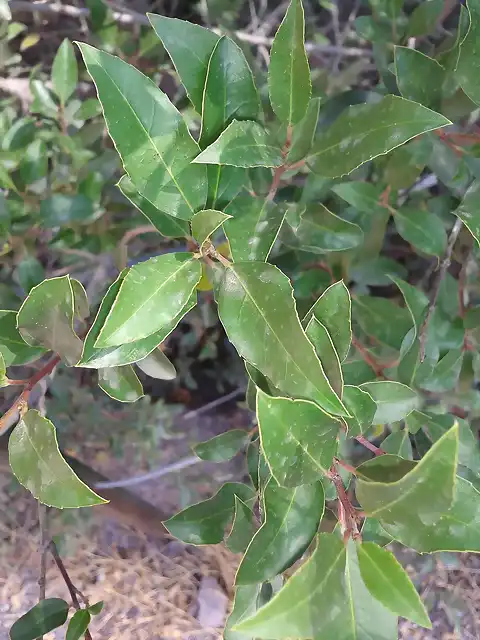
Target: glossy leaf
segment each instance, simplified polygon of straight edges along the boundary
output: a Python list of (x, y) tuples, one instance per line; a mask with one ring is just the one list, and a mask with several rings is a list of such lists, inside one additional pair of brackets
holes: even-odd
[(377, 405), (377, 409), (373, 420), (375, 424), (383, 424), (395, 422), (403, 419), (418, 406), (418, 396), (412, 389), (400, 383), (393, 381), (377, 381), (364, 383), (361, 388), (369, 393)]
[(73, 195), (57, 193), (40, 201), (40, 219), (41, 223), (44, 228), (53, 228), (74, 223), (80, 223), (85, 222), (92, 218), (94, 213), (93, 203), (89, 198), (82, 194)]
[(88, 607), (88, 611), (93, 615), (98, 615), (102, 610), (104, 605), (104, 601), (98, 601)]
[(72, 286), (68, 276), (63, 276), (46, 280), (31, 290), (19, 311), (17, 317), (18, 330), (22, 337), (30, 346), (41, 347), (51, 350), (60, 355), (70, 367), (78, 362), (82, 349), (82, 343), (73, 329), (74, 303)]
[(308, 323), (313, 316), (326, 327), (329, 333), (335, 348), (341, 361), (344, 361), (349, 352), (352, 335), (351, 326), (351, 301), (349, 292), (343, 281), (339, 281), (328, 287), (325, 291), (312, 306), (302, 322), (304, 326)]
[(7, 367), (24, 364), (28, 363), (40, 357), (46, 351), (40, 347), (32, 347), (24, 341), (17, 327), (17, 312), (10, 310), (0, 310), (0, 348)]
[(88, 71), (94, 81), (110, 135), (135, 188), (149, 201), (162, 212), (186, 220), (190, 219), (196, 210), (203, 208), (207, 195), (207, 182), (206, 169), (190, 163), (200, 150), (191, 136), (181, 115), (152, 81), (130, 65), (116, 57), (84, 44), (79, 44)]
[(162, 42), (172, 61), (189, 98), (197, 112), (201, 115), (205, 82), (207, 74), (208, 62), (219, 37), (210, 30), (193, 23), (173, 18), (152, 14), (147, 14), (155, 32)]
[(88, 318), (90, 314), (90, 310), (89, 303), (86, 291), (84, 287), (81, 282), (73, 278), (70, 278), (70, 283), (72, 288), (74, 305), (74, 318), (84, 322)]
[(440, 103), (442, 95), (442, 88), (446, 75), (445, 71), (437, 61), (425, 55), (418, 50), (406, 47), (395, 46), (395, 70), (399, 91), (403, 97), (429, 107), (437, 107)]
[(143, 396), (143, 388), (131, 365), (125, 365), (120, 367), (116, 367), (102, 368), (98, 370), (98, 384), (103, 391), (112, 398), (120, 402), (134, 402)]
[(414, 102), (389, 94), (377, 103), (352, 106), (345, 110), (322, 136), (317, 140), (309, 157), (309, 163), (315, 172), (326, 177), (338, 177), (349, 173), (362, 164), (380, 155), (385, 154), (416, 136), (431, 130), (451, 124), (448, 119)]
[(292, 287), (287, 277), (273, 265), (256, 262), (240, 262), (226, 269), (217, 294), (219, 316), (229, 338), (241, 356), (262, 372), (280, 390), (293, 396), (311, 399), (331, 413), (343, 415), (347, 413), (329, 383), (311, 344), (302, 329), (294, 304)]
[(449, 510), (442, 514), (434, 524), (427, 524), (421, 521), (417, 515), (412, 514), (408, 522), (398, 522), (394, 524), (384, 524), (386, 531), (402, 544), (411, 548), (420, 553), (429, 553), (439, 551), (480, 552), (480, 540), (478, 534), (480, 523), (480, 493), (471, 483), (458, 476), (455, 483), (455, 494), (453, 503)]
[(80, 640), (85, 633), (91, 620), (91, 615), (88, 609), (81, 609), (76, 611), (69, 622), (65, 638), (65, 640)]
[(262, 126), (252, 121), (243, 121), (233, 120), (215, 141), (197, 156), (193, 162), (198, 163), (224, 165), (239, 167), (278, 167), (283, 163), (280, 149), (270, 144), (265, 131)]
[(343, 391), (343, 377), (339, 357), (336, 351), (331, 337), (325, 326), (318, 321), (314, 315), (310, 320), (306, 328), (306, 334), (313, 345), (327, 377), (336, 394), (341, 398)]
[(59, 598), (49, 598), (40, 601), (12, 625), (9, 634), (10, 640), (33, 640), (63, 625), (67, 619), (69, 606), (65, 601)]
[(293, 127), (292, 132), (291, 145), (287, 157), (288, 164), (292, 164), (304, 158), (309, 152), (312, 146), (316, 131), (320, 106), (320, 98), (312, 98), (309, 103), (305, 116)]
[(247, 120), (256, 120), (259, 114), (260, 104), (252, 73), (243, 52), (239, 46), (228, 37), (222, 36), (215, 45), (209, 60), (203, 96), (202, 115), (202, 126), (200, 136), (200, 147), (204, 148), (214, 142), (222, 132), (234, 119), (238, 121)]
[(110, 287), (102, 301), (96, 317), (85, 339), (81, 358), (77, 365), (89, 368), (100, 368), (118, 366), (135, 363), (150, 354), (174, 329), (183, 317), (195, 306), (197, 295), (194, 291), (187, 303), (175, 317), (161, 329), (148, 337), (132, 342), (112, 347), (96, 348), (94, 346), (111, 308), (117, 297), (122, 283), (128, 271), (124, 270)]
[(421, 382), (421, 387), (425, 390), (438, 393), (448, 391), (452, 389), (457, 385), (461, 371), (464, 357), (464, 352), (460, 349), (452, 349), (436, 364), (430, 377)]
[(293, 488), (280, 487), (271, 479), (265, 488), (262, 496), (264, 521), (253, 537), (237, 570), (235, 581), (236, 585), (257, 583), (273, 578), (293, 564), (305, 551), (314, 537), (324, 512), (324, 494), (322, 484), (318, 482)]
[(470, 14), (470, 27), (460, 46), (460, 52), (456, 72), (456, 78), (464, 91), (476, 104), (480, 104), (480, 90), (478, 82), (478, 78), (480, 71), (480, 52), (479, 48), (480, 36), (480, 7), (477, 0), (470, 0), (467, 4)]
[(199, 211), (192, 218), (191, 223), (192, 235), (200, 247), (202, 247), (203, 243), (226, 221), (230, 218), (230, 216), (220, 211), (213, 210), (212, 209)]
[(62, 105), (66, 103), (75, 90), (78, 79), (78, 73), (77, 64), (73, 47), (69, 40), (65, 38), (58, 49), (52, 64), (52, 72), (51, 76), (52, 82), (52, 87), (59, 99)]
[(291, 126), (299, 123), (306, 114), (312, 91), (309, 66), (304, 44), (305, 27), (303, 6), (301, 0), (291, 0), (285, 16), (276, 33), (270, 53), (270, 60), (268, 72), (268, 83), (271, 105), (278, 118)]
[(381, 448), (385, 453), (394, 454), (406, 459), (411, 460), (413, 459), (413, 454), (408, 429), (401, 429), (403, 430), (396, 431), (390, 434), (382, 441)]
[(8, 385), (8, 379), (6, 375), (6, 367), (4, 359), (2, 354), (0, 351), (0, 388), (1, 388)]
[(235, 504), (234, 498), (236, 494), (245, 503), (254, 496), (252, 489), (248, 486), (240, 483), (226, 483), (221, 488), (212, 498), (186, 508), (163, 523), (170, 533), (184, 542), (197, 545), (204, 544), (216, 544), (222, 541), (225, 528), (232, 516)]
[(363, 434), (373, 422), (377, 409), (377, 405), (370, 394), (362, 388), (355, 386), (345, 385), (343, 391), (343, 402), (353, 418), (345, 418), (348, 428), (348, 436), (353, 437)]
[(136, 362), (137, 367), (147, 375), (155, 379), (168, 380), (173, 380), (177, 375), (175, 367), (161, 349), (155, 348), (151, 353)]
[(285, 218), (285, 213), (284, 209), (267, 198), (257, 198), (240, 195), (232, 201), (224, 211), (232, 216), (224, 225), (224, 231), (228, 241), (232, 258), (235, 262), (254, 260), (263, 261), (267, 260)]
[(324, 205), (315, 203), (306, 207), (291, 207), (287, 214), (287, 220), (293, 230), (297, 242), (296, 249), (321, 254), (326, 252), (339, 251), (355, 248), (363, 242), (363, 233), (360, 227), (337, 216), (327, 209)]
[(312, 483), (321, 478), (329, 469), (337, 450), (337, 439), (340, 423), (322, 410), (312, 402), (279, 397), (272, 397), (257, 389), (257, 414), (262, 448), (272, 473), (280, 485), (291, 487)]
[(435, 27), (444, 7), (443, 0), (428, 0), (416, 6), (409, 19), (408, 28), (408, 37), (417, 37), (426, 35), (434, 31)]
[(406, 305), (411, 314), (415, 329), (415, 338), (423, 320), (426, 307), (428, 303), (428, 299), (422, 291), (416, 287), (395, 276), (390, 276), (391, 280), (396, 284), (402, 294)]
[(200, 459), (213, 462), (220, 462), (229, 460), (237, 454), (241, 449), (245, 447), (249, 440), (248, 432), (240, 429), (233, 429), (214, 437), (207, 441), (199, 444), (193, 447), (193, 451)]
[(47, 505), (61, 509), (91, 506), (104, 503), (103, 499), (86, 486), (75, 474), (65, 461), (60, 453), (57, 442), (55, 428), (53, 424), (34, 410), (29, 410), (21, 419), (11, 434), (8, 445), (10, 466), (18, 481), (29, 490), (36, 499)]
[(337, 195), (359, 211), (371, 214), (377, 214), (381, 216), (385, 213), (385, 209), (379, 202), (383, 190), (379, 186), (364, 182), (352, 182), (340, 183), (332, 187), (332, 191)]
[[(372, 516), (383, 522), (397, 524), (413, 523), (416, 519), (427, 525), (435, 523), (451, 506), (454, 498), (458, 443), (458, 427), (454, 426), (435, 443), (423, 458), (404, 475), (398, 479), (393, 474), (393, 480), (382, 482), (378, 480), (366, 480), (365, 473), (378, 477), (388, 462), (395, 461), (395, 456), (380, 456), (358, 467), (359, 476), (356, 483), (356, 493), (358, 501), (368, 516)], [(436, 487), (434, 498), (432, 500), (432, 486)]]
[(480, 180), (475, 180), (468, 188), (460, 205), (454, 212), (462, 221), (468, 229), (480, 247)]
[(414, 209), (409, 207), (403, 207), (396, 211), (394, 218), (396, 227), (399, 234), (402, 238), (413, 245), (418, 251), (439, 257), (443, 255), (446, 246), (447, 240), (446, 232), (437, 216), (425, 210)]
[(117, 184), (118, 187), (122, 193), (149, 221), (162, 235), (169, 238), (186, 237), (190, 235), (189, 227), (187, 221), (168, 215), (158, 209), (135, 189), (129, 177), (125, 174)]
[(208, 183), (208, 206), (217, 210), (223, 210), (238, 194), (245, 185), (247, 181), (247, 172), (244, 168), (225, 165), (207, 165)]
[(410, 620), (424, 627), (431, 628), (431, 624), (424, 606), (414, 586), (402, 567), (391, 552), (370, 542), (365, 542), (357, 546), (358, 561), (361, 577), (370, 593), (388, 609), (394, 613)]
[(247, 504), (235, 495), (234, 498), (235, 502), (233, 524), (230, 532), (225, 540), (225, 544), (229, 550), (235, 553), (244, 553), (250, 542), (255, 532), (255, 519), (253, 513)]
[(251, 640), (251, 635), (231, 630), (244, 619), (249, 617), (255, 613), (257, 609), (257, 602), (259, 598), (262, 587), (260, 584), (254, 584), (252, 585), (244, 585), (236, 587), (232, 610), (226, 622), (225, 628), (223, 636), (224, 640)]
[(95, 342), (94, 347), (107, 347), (134, 342), (152, 335), (171, 323), (189, 301), (193, 291), (201, 278), (201, 266), (198, 260), (193, 259), (193, 254), (184, 252), (164, 254), (138, 264), (130, 269), (121, 283), (117, 296)]

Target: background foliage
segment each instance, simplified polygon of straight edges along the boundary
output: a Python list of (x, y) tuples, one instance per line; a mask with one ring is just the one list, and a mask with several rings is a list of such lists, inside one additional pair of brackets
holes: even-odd
[[(319, 39), (314, 20), (306, 34), (301, 0), (292, 0), (272, 42), (242, 31), (227, 35), (231, 14), (214, 3), (203, 7), (204, 23), (222, 16), (224, 31), (160, 15), (149, 15), (136, 26), (137, 44), (122, 26), (122, 20), (103, 2), (88, 2), (90, 44), (63, 40), (47, 70), (34, 67), (27, 81), (32, 100), (18, 118), (18, 105), (12, 98), (3, 99), (0, 214), (3, 237), (0, 345), (2, 386), (20, 386), (22, 390), (0, 421), (9, 438), (11, 470), (41, 503), (57, 509), (101, 505), (105, 501), (70, 470), (58, 448), (55, 425), (39, 410), (27, 407), (34, 390), (59, 365), (96, 375), (99, 387), (111, 398), (130, 404), (148, 390), (148, 377), (194, 386), (192, 358), (225, 362), (218, 388), (240, 381), (245, 364), (246, 403), (255, 414), (251, 431), (232, 430), (194, 448), (201, 460), (224, 461), (245, 449), (249, 480), (227, 483), (210, 500), (186, 508), (164, 524), (175, 537), (192, 544), (224, 544), (244, 555), (236, 576), (236, 596), (224, 637), (241, 638), (396, 638), (397, 615), (429, 628), (428, 614), (403, 568), (385, 547), (392, 539), (418, 552), (478, 551), (478, 246), (480, 241), (478, 0), (455, 8), (435, 0), (405, 7), (403, 3), (373, 2), (348, 17), (341, 33), (336, 6), (324, 6), (335, 15), (335, 44)], [(14, 80), (22, 80), (25, 52), (38, 43), (3, 3), (1, 64)], [(34, 638), (66, 622), (69, 604), (46, 598), (12, 627), (11, 638)], [(67, 638), (90, 637), (87, 628), (100, 606), (72, 601), (77, 611), (68, 624)], [(135, 245), (140, 234), (152, 233), (153, 241)], [(45, 545), (62, 567), (53, 543)]]

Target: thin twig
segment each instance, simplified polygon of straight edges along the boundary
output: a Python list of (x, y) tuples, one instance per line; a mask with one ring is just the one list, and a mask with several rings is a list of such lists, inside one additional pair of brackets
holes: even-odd
[[(80, 610), (81, 608), (77, 595), (78, 591), (75, 586), (71, 580), (67, 571), (59, 554), (56, 546), (53, 540), (51, 540), (48, 547), (53, 557), (54, 561), (62, 576), (64, 580), (71, 597), (73, 605), (76, 610)], [(87, 629), (84, 635), (86, 640), (93, 640), (89, 630)]]
[(428, 325), (436, 304), (439, 292), (440, 286), (450, 265), (453, 249), (463, 225), (461, 219), (457, 218), (450, 233), (444, 254), (434, 274), (434, 279), (432, 285), (429, 301), (422, 324), (419, 331), (419, 351), (420, 361), (423, 362), (425, 358), (425, 349)]
[(370, 451), (376, 456), (384, 455), (386, 452), (369, 441), (365, 438), (360, 435), (355, 437), (355, 440), (361, 444)]
[[(88, 17), (90, 13), (87, 8), (70, 6), (56, 2), (49, 3), (45, 2), (40, 3), (36, 3), (26, 0), (11, 0), (10, 7), (12, 11), (17, 11), (64, 14), (74, 18)], [(336, 55), (340, 54), (346, 57), (360, 57), (364, 56), (371, 57), (372, 53), (369, 49), (363, 48), (337, 46), (333, 45), (322, 45), (311, 42), (306, 42), (305, 45), (307, 52), (317, 52), (329, 55)], [(150, 24), (147, 16), (132, 10), (123, 9), (122, 11), (116, 10), (112, 10), (113, 18), (119, 23), (126, 25), (137, 24), (148, 25)], [(238, 39), (254, 46), (271, 46), (274, 39), (263, 35), (245, 33), (244, 31), (236, 31), (232, 34)], [(217, 34), (224, 35), (222, 31), (218, 29), (212, 29)]]

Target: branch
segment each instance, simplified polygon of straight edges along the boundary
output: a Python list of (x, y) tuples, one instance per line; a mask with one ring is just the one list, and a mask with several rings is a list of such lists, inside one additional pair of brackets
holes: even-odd
[(356, 510), (353, 506), (345, 490), (342, 479), (336, 470), (334, 464), (326, 474), (335, 486), (338, 499), (338, 516), (344, 541), (346, 543), (351, 536), (353, 540), (357, 540), (361, 539), (357, 521), (359, 516)]
[[(81, 607), (77, 597), (78, 589), (74, 585), (71, 580), (61, 558), (59, 554), (56, 546), (53, 540), (51, 540), (48, 547), (53, 557), (54, 561), (62, 576), (70, 594), (74, 608), (78, 611)], [(93, 640), (89, 630), (87, 629), (84, 635), (86, 640)]]
[(386, 452), (381, 449), (362, 436), (355, 436), (355, 440), (361, 444), (370, 451), (376, 456), (384, 455)]
[(20, 413), (26, 409), (29, 396), (32, 390), (38, 382), (50, 374), (60, 361), (60, 356), (55, 356), (50, 360), (36, 373), (29, 379), (25, 381), (16, 380), (12, 381), (15, 385), (21, 383), (26, 385), (24, 389), (0, 420), (0, 436), (11, 427), (10, 418), (18, 411)]
[[(79, 19), (89, 17), (90, 13), (89, 9), (60, 4), (60, 2), (45, 2), (37, 3), (24, 0), (11, 0), (10, 7), (12, 11), (17, 11), (60, 14)], [(328, 55), (341, 55), (347, 57), (360, 57), (364, 56), (371, 57), (372, 53), (369, 49), (328, 45), (321, 45), (311, 42), (305, 42), (306, 52), (316, 52)], [(126, 8), (121, 10), (112, 8), (112, 13), (114, 20), (123, 25), (139, 24), (150, 26), (147, 16)], [(262, 35), (246, 33), (242, 31), (234, 31), (233, 35), (239, 40), (255, 46), (271, 46), (273, 39)], [(224, 35), (219, 28), (212, 30), (217, 34)], [(111, 8), (115, 5), (111, 3), (106, 3)]]
[(425, 316), (419, 331), (420, 359), (422, 363), (425, 359), (425, 346), (426, 342), (428, 325), (436, 304), (439, 292), (440, 286), (447, 271), (450, 265), (453, 249), (463, 225), (461, 219), (457, 218), (448, 238), (447, 246), (443, 256), (434, 274), (434, 279), (432, 286), (429, 302), (426, 311)]

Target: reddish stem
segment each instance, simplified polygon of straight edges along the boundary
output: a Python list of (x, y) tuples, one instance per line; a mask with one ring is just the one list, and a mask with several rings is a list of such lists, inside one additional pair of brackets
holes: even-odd
[(352, 336), (352, 344), (358, 352), (363, 360), (374, 372), (376, 376), (385, 379), (384, 372), (383, 374), (384, 367), (377, 362), (371, 355), (365, 347), (359, 342), (355, 336)]
[(386, 452), (381, 449), (369, 441), (365, 438), (360, 435), (355, 437), (356, 440), (375, 455), (376, 456), (384, 455)]

